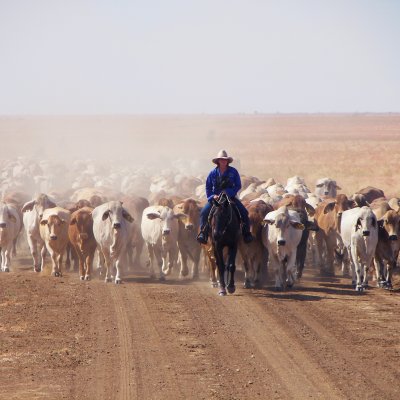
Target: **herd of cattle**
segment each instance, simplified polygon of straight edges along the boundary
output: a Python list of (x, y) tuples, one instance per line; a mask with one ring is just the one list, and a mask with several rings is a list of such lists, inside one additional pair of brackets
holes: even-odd
[[(140, 191), (130, 175), (131, 189), (122, 190), (108, 189), (101, 185), (89, 187), (76, 187), (62, 193), (52, 192), (32, 196), (23, 191), (21, 187), (3, 187), (3, 197), (0, 203), (0, 227), (1, 271), (10, 272), (12, 254), (15, 254), (17, 238), (24, 229), (33, 260), (34, 270), (40, 272), (44, 267), (46, 253), (50, 253), (53, 276), (61, 276), (63, 258), (66, 254), (66, 268), (70, 267), (72, 259), (79, 266), (79, 276), (82, 281), (91, 279), (94, 260), (97, 252), (98, 266), (106, 281), (121, 282), (124, 273), (131, 267), (140, 265), (144, 245), (147, 249), (150, 275), (163, 280), (175, 268), (179, 268), (180, 277), (198, 278), (200, 266), (210, 271), (210, 279), (217, 285), (215, 262), (211, 244), (201, 246), (196, 240), (199, 227), (199, 213), (206, 199), (204, 177), (172, 176), (151, 177), (147, 181), (147, 187)], [(242, 176), (242, 189), (238, 196), (248, 209), (254, 241), (247, 245), (240, 239), (239, 250), (245, 275), (244, 288), (257, 287), (261, 282), (261, 275), (268, 269), (274, 276), (276, 289), (291, 287), (302, 276), (307, 252), (311, 252), (312, 264), (322, 274), (331, 275), (335, 274), (335, 264), (339, 263), (344, 274), (351, 270), (353, 287), (360, 292), (368, 286), (369, 269), (374, 267), (377, 286), (392, 289), (392, 275), (400, 251), (400, 215), (398, 198), (387, 199), (381, 189), (367, 187), (349, 196), (336, 193), (341, 190), (333, 179), (324, 178), (317, 181), (313, 190), (307, 187), (304, 179), (296, 176), (288, 179), (285, 186), (272, 180), (262, 181), (254, 177)]]

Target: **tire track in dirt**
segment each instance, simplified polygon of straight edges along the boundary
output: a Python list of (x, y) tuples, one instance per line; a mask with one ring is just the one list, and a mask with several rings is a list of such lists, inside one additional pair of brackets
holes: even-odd
[(271, 304), (258, 304), (255, 298), (249, 292), (230, 297), (221, 305), (224, 310), (220, 310), (237, 324), (243, 333), (243, 338), (262, 354), (267, 371), (273, 371), (275, 384), (279, 389), (274, 391), (285, 398), (319, 398), (340, 399), (344, 397), (335, 388), (328, 375), (320, 370), (319, 366), (309, 355), (290, 329), (282, 323), (282, 316), (277, 317), (269, 310)]
[(106, 285), (109, 287), (110, 293), (114, 306), (115, 313), (117, 321), (116, 332), (119, 342), (119, 368), (117, 369), (119, 376), (119, 383), (117, 391), (118, 392), (117, 399), (126, 400), (132, 399), (134, 391), (132, 385), (133, 380), (134, 360), (130, 351), (132, 347), (133, 341), (130, 323), (128, 319), (129, 311), (122, 297), (122, 287), (115, 285)]

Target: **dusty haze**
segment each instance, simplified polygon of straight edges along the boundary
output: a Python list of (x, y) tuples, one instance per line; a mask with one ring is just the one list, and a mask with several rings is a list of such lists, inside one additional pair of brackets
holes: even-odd
[(287, 177), (299, 175), (305, 178), (308, 185), (312, 188), (316, 179), (327, 176), (336, 179), (344, 192), (350, 193), (364, 186), (370, 185), (380, 187), (388, 194), (399, 195), (400, 191), (397, 175), (400, 165), (400, 114), (295, 114), (253, 115), (237, 114), (239, 115), (155, 116), (20, 117), (0, 117), (0, 134), (2, 138), (2, 160), (18, 157), (58, 160), (67, 166), (75, 159), (94, 160), (105, 166), (147, 167), (152, 169), (171, 168), (179, 158), (193, 165), (190, 171), (180, 171), (185, 174), (206, 175), (213, 166), (210, 160), (224, 147), (236, 160), (236, 165), (244, 175), (254, 175), (262, 179), (272, 177), (285, 184)]

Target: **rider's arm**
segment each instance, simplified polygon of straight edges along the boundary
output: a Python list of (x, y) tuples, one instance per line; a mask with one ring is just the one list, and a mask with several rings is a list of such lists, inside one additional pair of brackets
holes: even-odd
[(213, 193), (213, 184), (212, 175), (213, 171), (211, 171), (207, 178), (206, 183), (206, 193), (207, 199), (210, 203), (211, 202), (213, 198), (215, 193)]
[(236, 169), (234, 169), (233, 186), (234, 187), (227, 188), (226, 191), (227, 195), (231, 198), (234, 198), (238, 192), (241, 188), (241, 181), (240, 176)]

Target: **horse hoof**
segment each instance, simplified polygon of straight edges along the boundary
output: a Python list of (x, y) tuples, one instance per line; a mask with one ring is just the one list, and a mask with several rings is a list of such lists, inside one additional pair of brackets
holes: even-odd
[(90, 275), (86, 275), (85, 278), (86, 281), (89, 281), (90, 279)]
[(182, 277), (186, 277), (189, 273), (189, 271), (186, 267), (186, 269), (184, 269), (181, 271), (181, 275)]
[(119, 278), (116, 278), (115, 280), (115, 284), (121, 284), (122, 282), (123, 281)]
[(165, 275), (161, 275), (159, 278), (160, 281), (163, 282), (166, 280)]
[(7, 267), (6, 266), (3, 270), (3, 272), (10, 272), (9, 268)]
[(361, 285), (357, 285), (355, 289), (356, 291), (361, 293), (362, 291), (363, 293), (363, 287)]
[(80, 280), (84, 281), (83, 280), (86, 278), (84, 276), (80, 276)]
[(219, 296), (226, 296), (227, 294), (226, 290), (224, 289), (220, 289), (218, 293)]
[(211, 286), (214, 288), (217, 288), (218, 287), (218, 283), (214, 282), (211, 282)]
[(250, 289), (251, 287), (251, 286), (250, 282), (246, 280), (243, 285), (243, 288), (246, 289)]
[(236, 289), (235, 285), (231, 285), (233, 286), (228, 286), (227, 289), (228, 293), (231, 294), (235, 293)]

